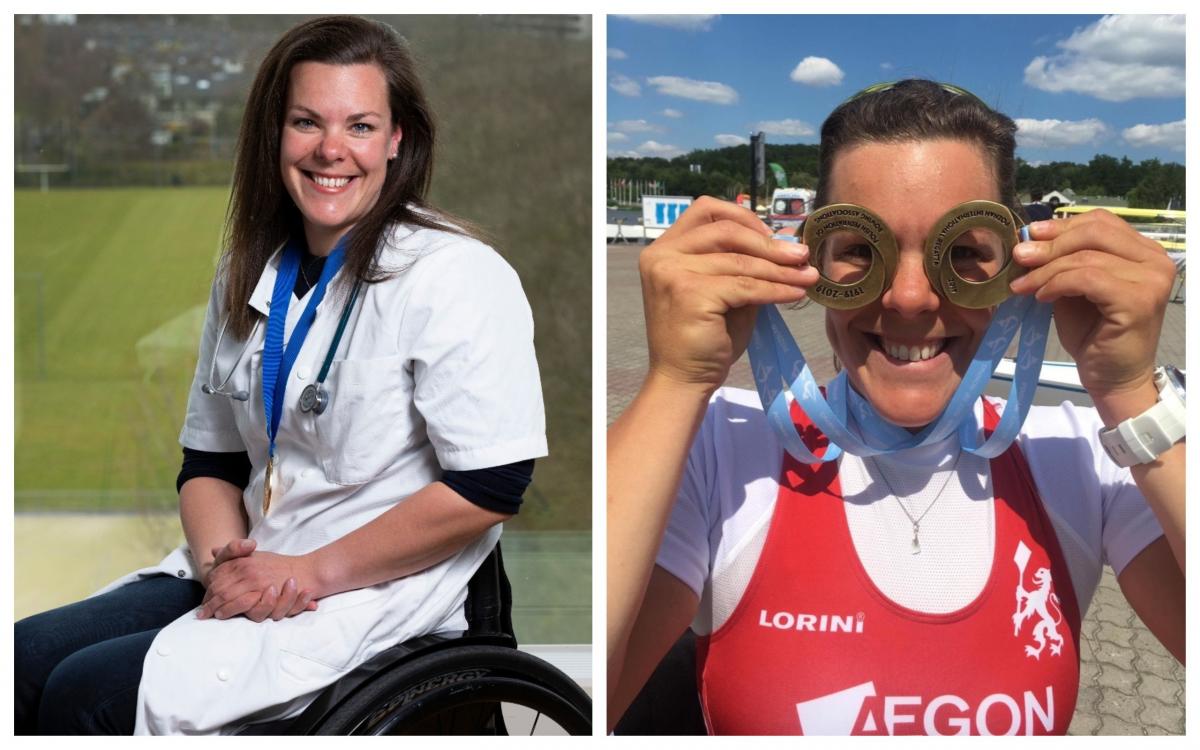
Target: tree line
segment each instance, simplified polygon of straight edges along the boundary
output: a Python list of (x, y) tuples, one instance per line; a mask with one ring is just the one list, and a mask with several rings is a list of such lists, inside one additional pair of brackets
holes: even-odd
[[(1072, 190), (1080, 196), (1106, 196), (1124, 198), (1130, 207), (1163, 208), (1171, 201), (1174, 208), (1185, 208), (1185, 168), (1181, 164), (1150, 159), (1135, 163), (1128, 158), (1097, 154), (1087, 164), (1059, 161), (1035, 165), (1018, 158), (1016, 177), (1018, 195), (1025, 199), (1032, 191)], [(715, 149), (698, 149), (673, 159), (616, 157), (607, 159), (608, 178), (647, 181), (656, 180), (665, 183), (667, 194), (692, 196), (709, 195), (730, 199), (749, 191), (750, 161), (749, 144)], [(780, 165), (785, 170), (788, 186), (816, 188), (820, 148), (814, 144), (768, 144), (766, 148), (766, 162)], [(761, 188), (760, 200), (777, 186), (771, 172), (767, 170), (766, 185)], [(700, 165), (697, 172), (691, 165)]]

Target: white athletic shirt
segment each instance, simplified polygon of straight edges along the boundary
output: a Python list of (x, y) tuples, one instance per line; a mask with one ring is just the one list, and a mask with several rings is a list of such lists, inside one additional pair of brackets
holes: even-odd
[[(962, 452), (952, 473), (959, 444), (954, 436), (943, 443), (867, 460), (843, 454), (838, 467), (849, 527), (858, 554), (875, 584), (894, 601), (911, 609), (932, 613), (953, 611), (972, 601), (985, 584), (993, 555), (994, 531), (989, 461)], [(757, 564), (778, 493), (784, 448), (768, 423), (756, 392), (723, 387), (714, 394), (692, 447), (656, 563), (690, 587), (702, 600), (692, 629), (703, 635), (717, 629), (734, 609)], [(1118, 572), (1163, 531), (1126, 469), (1115, 466), (1100, 447), (1097, 433), (1103, 426), (1095, 410), (1066, 402), (1057, 407), (1032, 407), (1017, 439), (1068, 562), (1081, 613), (1086, 612), (1105, 563)], [(900, 506), (901, 501), (914, 519), (920, 518), (920, 554), (912, 554), (912, 523)], [(976, 404), (976, 418), (982, 425), (981, 404)], [(1005, 402), (991, 398), (1001, 414)], [(881, 472), (900, 500), (880, 478)]]

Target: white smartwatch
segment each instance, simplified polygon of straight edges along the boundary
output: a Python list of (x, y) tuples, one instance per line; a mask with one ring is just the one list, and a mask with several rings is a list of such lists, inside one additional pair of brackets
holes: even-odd
[(1109, 456), (1118, 466), (1125, 467), (1151, 462), (1186, 436), (1185, 374), (1171, 365), (1155, 369), (1154, 381), (1159, 393), (1159, 402), (1140, 415), (1123, 421), (1112, 429), (1101, 430), (1099, 434), (1100, 442)]

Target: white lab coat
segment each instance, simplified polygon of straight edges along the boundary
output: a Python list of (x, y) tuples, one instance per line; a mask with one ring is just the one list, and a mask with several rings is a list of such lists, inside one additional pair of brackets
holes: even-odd
[[(364, 285), (325, 382), (332, 402), (320, 417), (298, 410), (299, 393), (319, 375), (345, 299), (331, 284), (289, 377), (277, 441), (272, 504), (265, 520), (260, 512), (268, 444), (262, 398), (261, 363), (265, 325), (259, 324), (246, 344), (226, 334), (217, 356), (216, 384), (232, 372), (226, 391), (248, 390), (248, 402), (203, 393), (222, 320), (220, 278), (214, 284), (180, 443), (190, 448), (211, 451), (248, 451), (253, 470), (243, 498), (257, 549), (285, 554), (306, 554), (360, 527), (448, 471), (478, 469), (546, 455), (544, 416), (530, 311), (516, 274), (495, 251), (479, 242), (446, 232), (405, 226), (394, 228), (381, 256), (385, 268), (406, 269), (384, 283)], [(463, 607), (468, 579), (500, 537), (497, 527), (453, 557), (419, 574), (322, 599), (318, 611), (258, 624), (244, 618), (197, 620), (191, 611), (162, 630), (146, 656), (138, 701), (136, 733), (226, 733), (245, 723), (298, 714), (321, 689), (391, 645), (422, 634), (466, 628)], [(143, 576), (164, 573), (194, 580), (198, 576), (186, 545), (154, 567), (135, 572), (108, 586), (105, 591)], [(266, 314), (280, 256), (278, 252), (265, 268), (249, 304)], [(289, 305), (285, 336), (290, 335), (308, 296)]]

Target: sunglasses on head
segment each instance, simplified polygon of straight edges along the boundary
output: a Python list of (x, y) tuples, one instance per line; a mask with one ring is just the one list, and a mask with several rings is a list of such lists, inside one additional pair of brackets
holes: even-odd
[[(863, 89), (847, 98), (839, 107), (869, 95), (885, 92), (904, 82), (903, 80), (877, 83)], [(933, 82), (949, 94), (966, 96), (978, 101), (982, 104), (982, 100), (966, 89), (952, 84), (940, 82)]]

